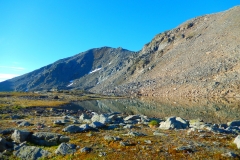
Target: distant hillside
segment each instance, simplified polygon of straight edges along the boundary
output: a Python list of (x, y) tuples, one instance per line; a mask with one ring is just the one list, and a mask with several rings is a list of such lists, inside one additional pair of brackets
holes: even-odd
[(3, 91), (14, 91), (12, 90), (21, 91), (48, 90), (53, 89), (70, 89), (74, 88), (87, 90), (95, 86), (100, 83), (111, 75), (114, 74), (126, 66), (127, 62), (128, 64), (135, 53), (133, 52), (119, 48), (116, 49), (108, 47), (102, 47), (104, 48), (91, 49), (87, 51), (68, 58), (62, 59), (54, 63), (24, 75), (0, 83), (0, 90)]
[(156, 35), (151, 42), (145, 45), (141, 51), (135, 53), (120, 48), (116, 49), (105, 47), (97, 49), (92, 49), (69, 58), (64, 59), (42, 68), (22, 76), (0, 83), (0, 90), (19, 90), (23, 91), (28, 90), (39, 90), (56, 88), (61, 89), (83, 89), (98, 93), (115, 95), (168, 96), (215, 96), (240, 97), (240, 20), (239, 16), (240, 10), (240, 5), (227, 11), (214, 14), (206, 15), (192, 19), (171, 30)]

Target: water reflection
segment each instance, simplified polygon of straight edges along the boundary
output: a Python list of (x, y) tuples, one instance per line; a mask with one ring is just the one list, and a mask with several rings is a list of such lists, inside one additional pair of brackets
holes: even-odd
[(212, 100), (206, 99), (169, 99), (113, 99), (97, 100), (78, 102), (73, 102), (72, 107), (67, 109), (81, 109), (81, 110), (85, 109), (92, 110), (99, 113), (119, 112), (129, 114), (141, 114), (146, 115), (150, 117), (155, 117), (162, 118), (170, 116), (179, 116), (186, 119), (195, 119), (200, 118), (206, 122), (217, 123), (225, 123), (233, 120), (240, 119), (240, 101), (234, 100), (220, 99), (216, 100), (210, 99)]

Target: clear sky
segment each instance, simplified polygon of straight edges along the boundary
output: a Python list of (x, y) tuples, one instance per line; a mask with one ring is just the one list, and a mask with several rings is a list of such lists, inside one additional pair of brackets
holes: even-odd
[(112, 47), (120, 47), (137, 52), (157, 34), (176, 27), (185, 21), (194, 17), (226, 10), (234, 6), (239, 5), (240, 0), (199, 0), (195, 1), (191, 0), (172, 1), (168, 0), (0, 0), (0, 81), (27, 73), (63, 58), (69, 57), (92, 48), (107, 46)]

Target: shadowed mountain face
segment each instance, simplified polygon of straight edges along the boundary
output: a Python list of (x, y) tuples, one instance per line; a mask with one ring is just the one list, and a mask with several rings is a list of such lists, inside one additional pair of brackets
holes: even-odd
[[(96, 49), (92, 49), (74, 56), (60, 60), (54, 63), (24, 75), (8, 80), (4, 82), (0, 83), (0, 91), (10, 91), (14, 90), (21, 91), (43, 90), (56, 89), (70, 89), (74, 88), (83, 89), (88, 89), (98, 84), (101, 80), (123, 68), (125, 64), (133, 55), (135, 53), (120, 48), (116, 49), (107, 47)], [(99, 72), (106, 76), (99, 77)]]
[(19, 90), (23, 91), (28, 90), (39, 90), (56, 88), (61, 89), (83, 89), (102, 94), (157, 96), (192, 96), (196, 97), (201, 96), (240, 97), (240, 77), (240, 20), (239, 15), (240, 11), (240, 7), (238, 6), (227, 11), (215, 14), (207, 15), (192, 19), (169, 31), (156, 35), (151, 42), (145, 45), (142, 50), (136, 53), (125, 50), (120, 48), (116, 49), (105, 47), (97, 49), (92, 49), (69, 58), (64, 59), (42, 68), (22, 76), (0, 83), (0, 90)]

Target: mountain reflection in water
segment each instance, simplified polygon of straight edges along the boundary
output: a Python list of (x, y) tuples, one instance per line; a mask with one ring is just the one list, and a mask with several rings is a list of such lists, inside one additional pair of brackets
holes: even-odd
[(127, 114), (140, 114), (145, 115), (149, 117), (153, 117), (162, 118), (172, 116), (178, 116), (189, 120), (192, 119), (201, 119), (205, 122), (218, 123), (226, 123), (229, 121), (240, 119), (240, 101), (223, 99), (214, 100), (204, 99), (174, 99), (165, 99), (110, 99), (96, 100), (77, 102), (73, 102), (71, 108), (68, 107), (67, 109), (79, 110), (85, 110), (83, 109), (91, 110), (95, 112), (100, 113), (119, 112)]

